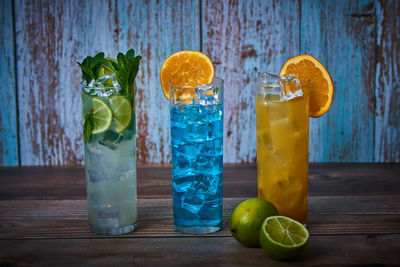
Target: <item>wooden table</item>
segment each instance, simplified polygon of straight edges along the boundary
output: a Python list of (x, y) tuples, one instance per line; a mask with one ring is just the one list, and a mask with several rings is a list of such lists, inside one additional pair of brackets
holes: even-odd
[(400, 264), (400, 165), (382, 164), (311, 164), (309, 179), (309, 228), (311, 235), (309, 243), (303, 252), (294, 262), (279, 262), (271, 260), (260, 248), (246, 248), (231, 237), (228, 226), (230, 214), (235, 206), (242, 201), (257, 195), (256, 167), (252, 165), (241, 166), (233, 165), (224, 167), (224, 217), (223, 230), (217, 233), (205, 236), (188, 236), (175, 232), (172, 224), (171, 177), (170, 168), (159, 166), (138, 167), (138, 205), (139, 227), (135, 232), (120, 236), (102, 236), (91, 233), (88, 228), (84, 176), (84, 169), (64, 168), (0, 168), (0, 265), (85, 265), (130, 265), (151, 266), (180, 265), (221, 265), (226, 266), (247, 265), (268, 265), (373, 264)]

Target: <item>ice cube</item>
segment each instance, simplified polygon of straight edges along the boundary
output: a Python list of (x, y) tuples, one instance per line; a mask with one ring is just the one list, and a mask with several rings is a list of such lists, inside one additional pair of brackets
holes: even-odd
[(184, 177), (190, 175), (193, 171), (193, 159), (186, 156), (187, 155), (181, 154), (175, 154), (172, 158), (172, 165), (173, 167), (172, 172), (173, 177)]
[(274, 154), (276, 161), (279, 165), (279, 166), (283, 167), (286, 167), (287, 163), (284, 159), (280, 152), (276, 151), (275, 150)]
[(111, 179), (109, 175), (101, 168), (97, 168), (95, 169), (88, 169), (87, 171), (90, 183), (96, 183), (106, 181)]
[(112, 150), (114, 150), (116, 149), (118, 144), (122, 141), (123, 137), (123, 135), (121, 134), (119, 134), (111, 130), (108, 130), (104, 135), (102, 140), (99, 140), (99, 144), (100, 144), (107, 147)]
[(118, 93), (121, 89), (121, 88), (114, 74), (108, 75), (110, 74), (106, 74), (95, 80), (93, 79), (88, 85), (83, 87), (85, 91), (89, 94), (93, 96), (105, 97), (109, 97)]
[(273, 145), (270, 138), (269, 134), (265, 133), (264, 133), (259, 136), (257, 141), (260, 145), (261, 147), (261, 151), (268, 150), (273, 150)]
[(173, 174), (173, 190), (174, 190), (181, 193), (187, 191), (191, 185), (192, 185), (194, 180), (196, 179), (197, 175), (188, 175), (186, 172), (186, 175), (180, 177)]
[(286, 76), (280, 76), (279, 79), (279, 83), (282, 88), (282, 99), (281, 100), (287, 101), (294, 98), (303, 96), (303, 92), (301, 89), (300, 81), (298, 80), (294, 74), (290, 74)]
[(183, 104), (189, 104), (193, 103), (194, 97), (194, 88), (190, 86), (184, 86), (182, 87), (172, 88), (170, 89), (171, 93), (171, 99), (172, 103), (176, 106)]
[(217, 192), (218, 187), (220, 178), (219, 175), (203, 175), (200, 183), (203, 188), (204, 193), (208, 195), (215, 195)]
[(199, 187), (199, 182), (195, 181), (182, 196), (181, 200), (181, 204), (184, 209), (194, 214), (197, 214), (204, 205), (206, 199), (206, 195), (203, 191), (203, 189)]
[(221, 101), (219, 92), (219, 88), (216, 86), (210, 85), (208, 86), (203, 86), (195, 88), (195, 102), (202, 105), (209, 105), (218, 103)]

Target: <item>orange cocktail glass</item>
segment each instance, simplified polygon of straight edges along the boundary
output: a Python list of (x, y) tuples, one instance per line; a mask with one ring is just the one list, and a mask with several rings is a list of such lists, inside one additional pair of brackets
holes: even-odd
[(303, 223), (307, 222), (308, 204), (308, 163), (309, 129), (309, 105), (308, 96), (301, 90), (299, 81), (294, 75), (282, 76), (267, 74), (256, 79), (256, 111), (257, 145), (258, 191), (258, 197), (271, 202), (275, 205), (280, 214), (291, 218)]

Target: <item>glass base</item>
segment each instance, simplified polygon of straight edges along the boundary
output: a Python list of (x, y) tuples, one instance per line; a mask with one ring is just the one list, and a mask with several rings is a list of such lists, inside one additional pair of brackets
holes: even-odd
[(222, 228), (222, 224), (220, 224), (216, 226), (206, 227), (198, 227), (194, 228), (182, 227), (174, 225), (174, 227), (176, 230), (177, 231), (184, 234), (199, 235), (203, 235), (217, 232), (221, 230)]
[(132, 232), (133, 231), (137, 228), (137, 223), (135, 223), (130, 225), (118, 228), (102, 228), (90, 225), (90, 230), (94, 233), (102, 235), (120, 235)]

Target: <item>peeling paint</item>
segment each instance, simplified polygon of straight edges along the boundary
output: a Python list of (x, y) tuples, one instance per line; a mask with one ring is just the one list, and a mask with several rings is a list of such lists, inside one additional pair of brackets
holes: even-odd
[[(163, 96), (159, 80), (159, 70), (166, 57), (179, 50), (203, 50), (213, 60), (217, 76), (225, 79), (224, 102), (224, 161), (228, 163), (256, 162), (254, 78), (266, 71), (277, 73), (286, 59), (301, 53), (309, 53), (319, 58), (331, 73), (335, 86), (334, 101), (330, 111), (320, 119), (310, 121), (310, 161), (369, 162), (400, 162), (400, 82), (399, 68), (400, 34), (399, 1), (363, 0), (359, 1), (279, 0), (219, 1), (205, 0), (177, 1), (169, 0), (129, 1), (93, 0), (87, 1), (15, 0), (15, 46), (17, 73), (14, 73), (14, 57), (12, 39), (12, 0), (1, 1), (2, 32), (0, 32), (1, 80), (13, 88), (15, 76), (18, 84), (17, 96), (11, 89), (2, 87), (0, 101), (2, 108), (0, 119), (0, 165), (17, 165), (19, 148), (21, 165), (74, 166), (83, 164), (83, 147), (79, 81), (81, 74), (76, 62), (103, 50), (107, 56), (116, 57), (117, 51), (125, 51), (132, 47), (143, 56), (142, 65), (137, 79), (138, 91), (136, 102), (138, 164), (170, 163), (169, 103)], [(16, 101), (18, 97), (18, 120)]]

